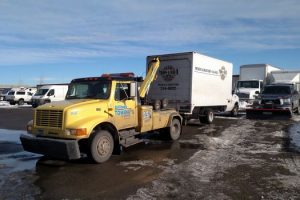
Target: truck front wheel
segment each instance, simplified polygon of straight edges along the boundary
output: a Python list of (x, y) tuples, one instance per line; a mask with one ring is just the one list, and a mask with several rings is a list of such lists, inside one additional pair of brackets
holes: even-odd
[(98, 163), (102, 163), (106, 161), (111, 157), (114, 147), (114, 141), (112, 136), (108, 131), (104, 130), (100, 130), (93, 135), (92, 138), (90, 145), (90, 156), (94, 162)]
[(233, 117), (237, 117), (238, 115), (238, 108), (239, 110), (238, 105), (235, 105), (231, 112), (231, 116)]
[(172, 120), (171, 126), (170, 126), (168, 131), (169, 137), (171, 140), (175, 140), (179, 139), (180, 135), (181, 135), (181, 131), (182, 127), (180, 122), (179, 120), (175, 118), (175, 119)]

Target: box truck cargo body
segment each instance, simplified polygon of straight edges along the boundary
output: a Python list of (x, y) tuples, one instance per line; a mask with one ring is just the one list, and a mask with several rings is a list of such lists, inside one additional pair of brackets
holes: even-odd
[(232, 64), (224, 61), (213, 58), (194, 52), (188, 52), (186, 53), (182, 53), (161, 55), (149, 56), (147, 58), (147, 64), (155, 57), (159, 57), (161, 62), (156, 79), (151, 86), (149, 90), (148, 97), (151, 101), (164, 99), (168, 99), (169, 103), (169, 107), (175, 107), (180, 113), (186, 117), (205, 117), (212, 112), (219, 112), (232, 111), (238, 103), (238, 97), (232, 95)]
[(300, 91), (300, 71), (273, 71), (275, 72), (271, 72), (272, 82), (273, 83), (289, 83), (294, 84), (295, 88), (299, 93)]
[(279, 71), (280, 69), (276, 67), (274, 67), (268, 64), (250, 64), (248, 65), (244, 65), (240, 66), (240, 80), (237, 82), (235, 90), (237, 95), (239, 96), (240, 102), (240, 108), (245, 108), (251, 106), (254, 100), (261, 91), (264, 85), (272, 82), (272, 78), (269, 74), (274, 71)]

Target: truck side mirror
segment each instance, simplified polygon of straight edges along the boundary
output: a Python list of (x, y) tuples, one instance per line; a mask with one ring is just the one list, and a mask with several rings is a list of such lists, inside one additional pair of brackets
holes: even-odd
[(130, 97), (136, 97), (137, 95), (137, 86), (136, 82), (132, 82), (134, 83), (130, 83)]

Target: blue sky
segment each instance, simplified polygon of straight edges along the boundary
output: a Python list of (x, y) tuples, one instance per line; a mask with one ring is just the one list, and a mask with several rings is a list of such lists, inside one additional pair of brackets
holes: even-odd
[(142, 0), (112, 0), (108, 1), (94, 0), (25, 0), (0, 0), (0, 84), (27, 84), (34, 85), (41, 82), (48, 83), (57, 83), (68, 82), (74, 78), (89, 76), (95, 76), (109, 72), (123, 72), (132, 71), (139, 75), (145, 75), (146, 55), (193, 51), (234, 63), (234, 73), (239, 73), (239, 66), (243, 64), (266, 63), (289, 70), (300, 70), (299, 58), (300, 54), (300, 0), (254, 0), (250, 1), (242, 0), (191, 0), (187, 1), (177, 0), (152, 1)]

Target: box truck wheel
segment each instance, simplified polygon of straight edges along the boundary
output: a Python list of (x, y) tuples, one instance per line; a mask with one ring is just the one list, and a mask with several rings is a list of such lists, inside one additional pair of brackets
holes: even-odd
[(153, 106), (154, 111), (155, 110), (159, 110), (161, 106), (161, 101), (159, 100), (154, 100), (152, 104)]
[(168, 99), (167, 98), (163, 98), (161, 101), (161, 108), (163, 109), (167, 108), (168, 104)]
[(214, 113), (212, 109), (208, 109), (204, 111), (204, 116), (200, 116), (199, 119), (201, 123), (211, 124), (213, 122), (214, 118)]
[(168, 130), (168, 135), (171, 140), (175, 140), (179, 139), (179, 138), (181, 134), (182, 127), (180, 121), (177, 119), (175, 117), (172, 121), (171, 125)]
[(102, 163), (106, 161), (111, 157), (114, 147), (114, 141), (112, 136), (108, 131), (104, 130), (99, 130), (99, 131), (92, 135), (90, 146), (90, 155), (89, 155), (92, 160), (97, 163)]

